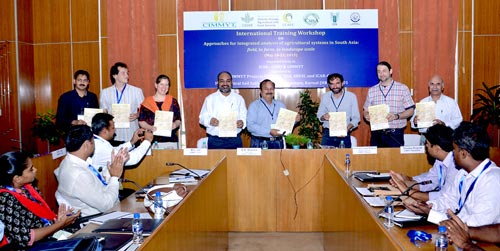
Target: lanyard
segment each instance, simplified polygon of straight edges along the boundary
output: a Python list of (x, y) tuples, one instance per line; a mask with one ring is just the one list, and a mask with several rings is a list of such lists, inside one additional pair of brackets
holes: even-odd
[(439, 181), (438, 185), (438, 189), (441, 190), (443, 184), (440, 183), (442, 183), (443, 171), (443, 166), (441, 165), (439, 165), (439, 169), (438, 178)]
[(276, 104), (274, 102), (273, 105), (273, 109), (272, 113), (271, 111), (262, 99), (260, 99), (260, 100), (264, 106), (268, 111), (271, 116), (272, 120), (274, 119), (274, 115), (275, 109)]
[(459, 187), (460, 198), (458, 204), (457, 214), (460, 212), (463, 207), (466, 200), (473, 189), (477, 180), (482, 173), (491, 165), (491, 161), (489, 161), (481, 171), (477, 177), (476, 177), (467, 191), (464, 201), (462, 203), (462, 190), (465, 176), (462, 176), (460, 180)]
[(107, 186), (107, 183), (101, 174), (90, 164), (88, 166), (91, 171), (95, 174), (104, 186)]
[(379, 85), (379, 89), (382, 94), (384, 98), (384, 101), (386, 101), (386, 98), (389, 94), (393, 86), (394, 82), (393, 80), (392, 82), (389, 89), (385, 95), (382, 89), (380, 83)]
[(123, 94), (126, 88), (127, 84), (125, 84), (120, 94), (121, 95), (118, 95), (118, 91), (116, 87), (115, 85), (116, 96), (117, 102), (119, 104), (120, 104)]
[(344, 90), (341, 98), (341, 99), (338, 105), (336, 105), (335, 101), (334, 103), (333, 95), (334, 97), (333, 92), (332, 90), (331, 100), (336, 110), (337, 113), (338, 111), (338, 110), (343, 100), (345, 94)]

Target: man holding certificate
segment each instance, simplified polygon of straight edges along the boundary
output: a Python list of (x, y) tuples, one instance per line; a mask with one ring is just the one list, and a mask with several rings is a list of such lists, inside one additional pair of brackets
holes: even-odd
[(322, 95), (317, 114), (318, 119), (323, 122), (323, 129), (321, 145), (328, 146), (339, 147), (342, 140), (347, 148), (351, 148), (351, 142), (350, 135), (351, 131), (357, 127), (360, 121), (360, 116), (357, 98), (355, 94), (344, 89), (344, 79), (342, 75), (338, 73), (334, 73), (327, 76), (328, 89), (332, 90)]
[(441, 76), (437, 75), (434, 75), (429, 82), (429, 90), (430, 96), (423, 99), (417, 104), (416, 112), (410, 120), (412, 128), (419, 128), (420, 133), (424, 133), (431, 126), (435, 124), (441, 124), (449, 127), (453, 129), (457, 128), (463, 119), (461, 112), (456, 101), (442, 93), (444, 88), (444, 82)]
[(199, 117), (199, 123), (205, 127), (208, 135), (208, 149), (235, 149), (242, 146), (241, 131), (246, 126), (246, 122), (247, 111), (245, 102), (242, 96), (232, 91), (232, 75), (226, 71), (218, 73), (217, 80), (217, 84), (218, 90), (205, 98)]
[(364, 118), (370, 123), (371, 129), (371, 137), (370, 142), (371, 146), (384, 147), (399, 147), (404, 145), (404, 128), (407, 124), (407, 119), (413, 115), (415, 105), (407, 86), (399, 82), (394, 81), (392, 77), (392, 70), (391, 66), (388, 62), (382, 61), (377, 64), (377, 74), (379, 83), (371, 87), (368, 91), (367, 97), (363, 107), (364, 111)]

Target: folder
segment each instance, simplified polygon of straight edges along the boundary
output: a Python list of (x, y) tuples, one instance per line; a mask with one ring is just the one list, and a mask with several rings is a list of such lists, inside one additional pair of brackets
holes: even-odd
[(391, 179), (391, 178), (389, 174), (373, 172), (357, 172), (353, 174), (354, 177), (363, 182), (367, 182), (386, 181)]
[[(111, 219), (106, 221), (96, 229), (92, 232), (99, 233), (125, 233), (132, 234), (132, 224), (133, 218), (121, 218), (119, 219)], [(141, 219), (143, 226), (143, 235), (147, 236), (151, 234), (161, 223), (164, 219)]]

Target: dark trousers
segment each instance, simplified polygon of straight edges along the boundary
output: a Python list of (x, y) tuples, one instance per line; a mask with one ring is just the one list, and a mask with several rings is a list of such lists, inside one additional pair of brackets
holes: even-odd
[(329, 128), (323, 128), (321, 145), (325, 146), (338, 147), (339, 147), (341, 141), (344, 141), (345, 148), (351, 148), (351, 142), (350, 133), (348, 133), (348, 135), (344, 137), (330, 137), (329, 134)]
[(235, 137), (220, 137), (216, 136), (208, 135), (208, 149), (232, 149), (241, 148), (242, 146), (242, 142), (241, 135), (240, 133)]
[(251, 143), (250, 147), (253, 148), (261, 148), (264, 141), (265, 140), (268, 146), (268, 149), (283, 149), (283, 139), (282, 137), (274, 140), (266, 139), (268, 140), (259, 137), (259, 138), (252, 136), (251, 139)]
[(383, 147), (399, 147), (404, 145), (404, 130), (403, 128), (399, 128), (397, 129), (388, 129), (372, 131), (371, 134), (370, 145), (372, 146)]

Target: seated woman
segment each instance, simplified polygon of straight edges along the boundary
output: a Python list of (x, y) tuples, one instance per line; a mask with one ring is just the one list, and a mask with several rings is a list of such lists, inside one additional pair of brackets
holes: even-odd
[(0, 156), (0, 206), (0, 220), (5, 224), (4, 235), (8, 244), (1, 242), (0, 249), (5, 248), (1, 246), (6, 244), (8, 249), (25, 249), (32, 245), (36, 241), (43, 239), (66, 226), (74, 222), (76, 218), (80, 215), (80, 212), (72, 213), (73, 209), (61, 204), (56, 215), (49, 207), (43, 199), (36, 188), (31, 185), (35, 178), (37, 170), (33, 165), (30, 157), (27, 153), (17, 151), (6, 153)]
[(180, 127), (181, 123), (180, 108), (177, 100), (168, 94), (170, 86), (170, 78), (167, 76), (162, 74), (157, 77), (155, 85), (156, 91), (155, 95), (146, 97), (140, 107), (139, 122), (140, 127), (154, 132), (158, 129), (153, 126), (155, 119), (155, 112), (159, 110), (162, 111), (173, 111), (173, 121), (172, 128), (171, 137), (159, 136), (155, 136), (153, 140), (157, 142), (178, 142), (177, 132)]

